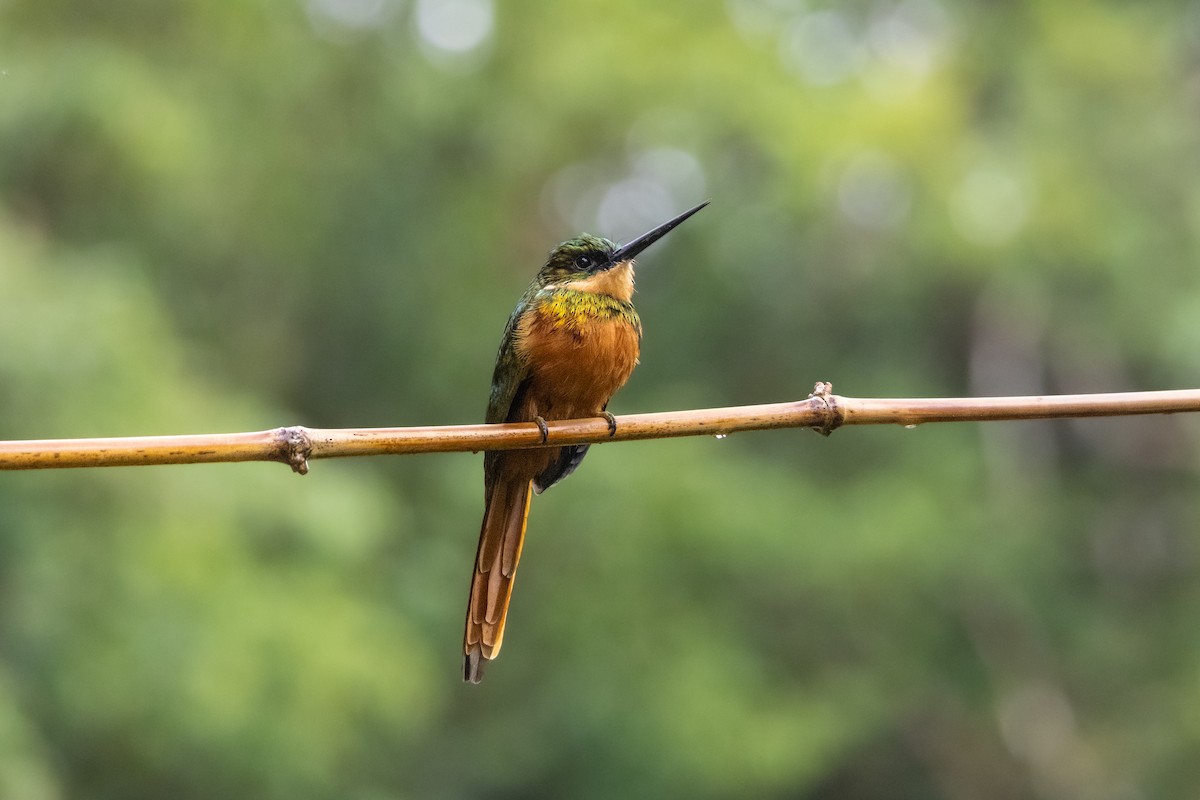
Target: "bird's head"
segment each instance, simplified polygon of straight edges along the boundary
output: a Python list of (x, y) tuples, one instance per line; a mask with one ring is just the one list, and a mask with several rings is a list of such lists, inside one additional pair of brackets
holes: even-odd
[(636, 256), (667, 233), (709, 203), (705, 202), (679, 215), (622, 246), (618, 246), (609, 240), (588, 234), (584, 234), (560, 244), (551, 252), (539, 275), (539, 282), (543, 285), (563, 284), (584, 280), (601, 273), (632, 262)]
[(541, 272), (541, 276), (547, 285), (569, 282), (586, 278), (597, 273), (609, 270), (618, 263), (614, 259), (618, 249), (612, 241), (589, 234), (582, 234), (577, 237), (560, 244), (552, 250)]

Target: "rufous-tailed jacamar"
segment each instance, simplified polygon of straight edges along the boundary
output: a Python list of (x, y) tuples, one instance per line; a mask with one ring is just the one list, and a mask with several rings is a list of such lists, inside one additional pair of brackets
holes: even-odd
[[(631, 300), (634, 289), (633, 258), (704, 206), (705, 202), (620, 247), (608, 240), (585, 234), (560, 244), (551, 253), (509, 318), (498, 353), (486, 416), (487, 423), (536, 422), (546, 437), (545, 421), (604, 416), (615, 434), (616, 422), (606, 409), (609, 399), (626, 382), (638, 361), (642, 326)], [(575, 471), (589, 449), (586, 444), (484, 453), (485, 508), (471, 583), (464, 638), (464, 680), (479, 683), (485, 662), (496, 657), (501, 648), (514, 576), (522, 550), (531, 495), (543, 491)]]

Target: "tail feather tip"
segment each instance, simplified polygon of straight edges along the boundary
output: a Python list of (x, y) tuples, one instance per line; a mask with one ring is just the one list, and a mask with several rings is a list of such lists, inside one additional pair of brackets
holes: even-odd
[(463, 670), (463, 677), (464, 681), (474, 684), (480, 683), (483, 677), (485, 661), (481, 649), (477, 643), (464, 655)]

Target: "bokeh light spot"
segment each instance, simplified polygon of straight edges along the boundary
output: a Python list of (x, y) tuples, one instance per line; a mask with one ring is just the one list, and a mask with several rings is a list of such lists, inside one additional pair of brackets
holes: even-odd
[(543, 194), (543, 206), (551, 217), (561, 220), (574, 229), (589, 232), (619, 241), (634, 237), (704, 199), (703, 195), (707, 181), (703, 167), (695, 155), (681, 148), (663, 146), (631, 152), (626, 169), (613, 169), (600, 162), (582, 162), (565, 167), (549, 180)]
[(821, 86), (831, 85), (844, 81), (856, 74), (862, 58), (863, 50), (846, 16), (834, 10), (799, 15), (783, 35), (780, 44), (780, 54), (784, 64), (809, 83)]
[(1060, 689), (1048, 684), (1038, 683), (1019, 688), (1004, 695), (1000, 700), (997, 711), (1002, 735), (1009, 750), (1016, 756), (1035, 762), (1047, 762), (1059, 757), (1075, 736), (1074, 714), (1069, 702)]
[(416, 8), (416, 25), (422, 44), (438, 53), (446, 55), (465, 55), (477, 49), (490, 38), (494, 25), (494, 10), (491, 0), (418, 0)]
[(965, 238), (977, 244), (995, 246), (1005, 244), (1018, 233), (1028, 219), (1031, 203), (1031, 193), (1025, 182), (1008, 169), (992, 166), (980, 166), (969, 171), (951, 198), (951, 215), (956, 227)]
[(889, 229), (902, 222), (908, 215), (912, 200), (912, 193), (907, 179), (899, 162), (891, 156), (879, 151), (865, 151), (855, 156), (843, 171), (837, 185), (838, 207), (849, 220), (861, 226), (874, 229)]
[(938, 64), (946, 48), (949, 31), (946, 13), (935, 0), (905, 0), (897, 5), (882, 9), (873, 14), (867, 29), (867, 39), (874, 54), (889, 68), (900, 69), (919, 77), (927, 76)]
[(394, 16), (399, 6), (396, 0), (309, 0), (306, 8), (310, 23), (316, 32), (326, 38), (341, 40), (355, 38), (359, 35), (382, 26)]

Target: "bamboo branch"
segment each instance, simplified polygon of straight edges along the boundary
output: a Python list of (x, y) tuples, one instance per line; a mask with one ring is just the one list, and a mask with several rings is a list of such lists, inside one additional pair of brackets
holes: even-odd
[(0, 470), (254, 461), (280, 461), (304, 475), (310, 459), (372, 455), (494, 450), (702, 435), (724, 436), (739, 431), (808, 427), (827, 435), (842, 425), (895, 424), (913, 426), (926, 423), (1136, 415), (1200, 411), (1200, 390), (1018, 397), (896, 399), (852, 398), (833, 395), (829, 384), (819, 382), (806, 400), (762, 405), (617, 416), (617, 431), (611, 436), (605, 418), (548, 421), (545, 441), (535, 423), (487, 424), (375, 429), (319, 429), (296, 426), (246, 433), (0, 442)]

